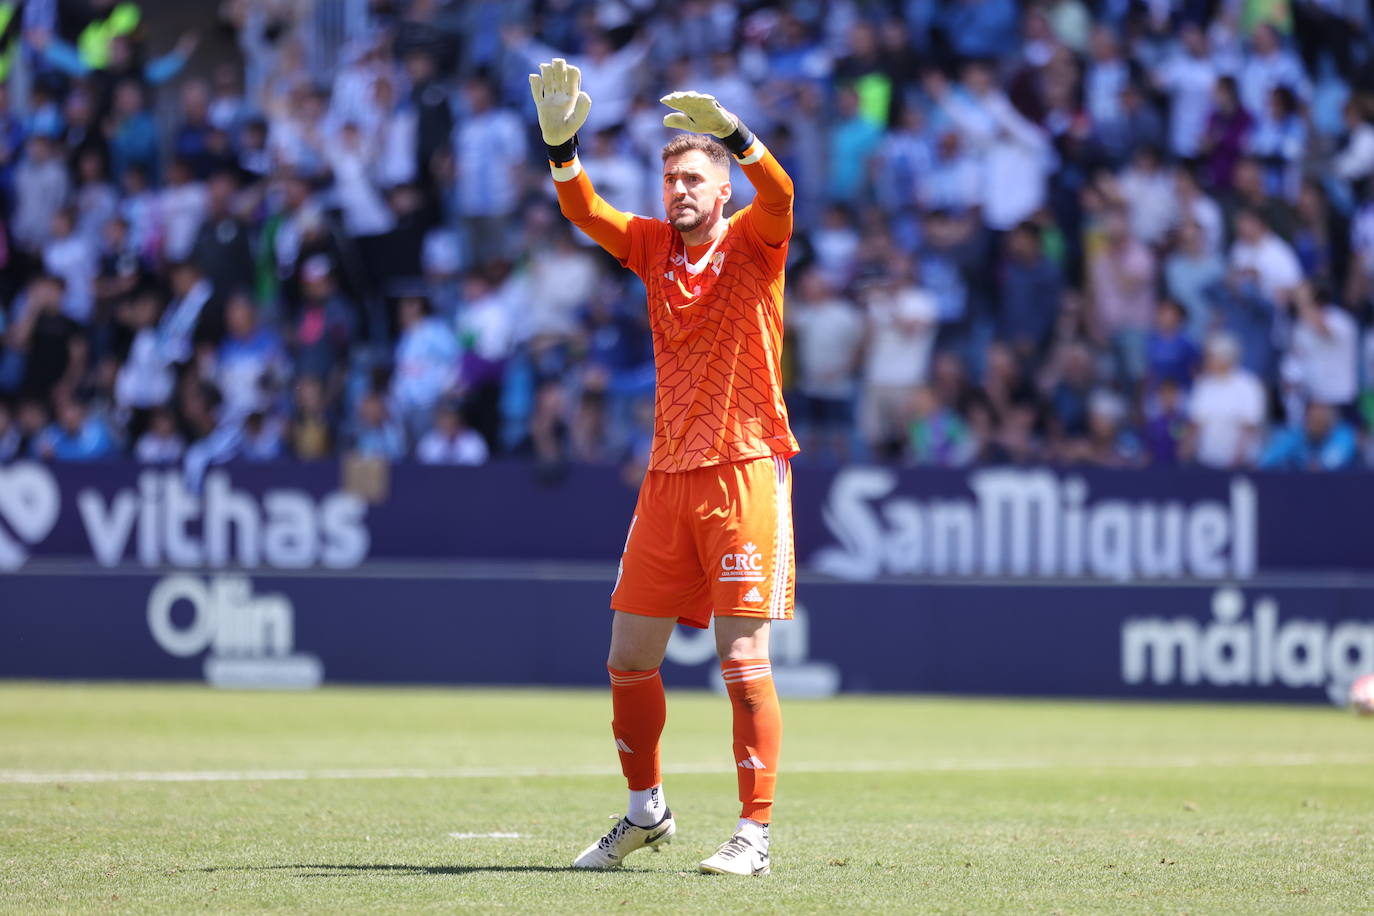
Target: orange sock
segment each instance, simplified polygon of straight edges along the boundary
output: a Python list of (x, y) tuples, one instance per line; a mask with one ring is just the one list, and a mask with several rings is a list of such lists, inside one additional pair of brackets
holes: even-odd
[(729, 659), (720, 664), (733, 709), (733, 747), (736, 763), (742, 817), (766, 824), (770, 822), (782, 734), (781, 715), (769, 659)]
[(607, 666), (610, 675), (613, 711), (612, 728), (624, 775), (631, 791), (651, 789), (661, 783), (659, 743), (666, 716), (666, 705), (663, 685), (657, 668), (650, 671), (621, 671)]

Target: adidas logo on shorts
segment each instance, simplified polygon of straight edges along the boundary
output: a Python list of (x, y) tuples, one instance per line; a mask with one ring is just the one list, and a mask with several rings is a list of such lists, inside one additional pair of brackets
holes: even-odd
[(757, 603), (762, 603), (764, 599), (757, 586), (752, 586), (742, 599), (744, 602)]

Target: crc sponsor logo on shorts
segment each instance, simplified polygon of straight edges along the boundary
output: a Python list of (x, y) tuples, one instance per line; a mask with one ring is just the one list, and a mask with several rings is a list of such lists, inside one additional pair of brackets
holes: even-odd
[(148, 597), (147, 620), (153, 640), (169, 655), (186, 658), (206, 653), (203, 670), (207, 682), (221, 687), (307, 688), (318, 686), (324, 677), (322, 663), (316, 656), (295, 651), (295, 610), (289, 598), (280, 594), (254, 595), (250, 579), (237, 575), (213, 576), (207, 580), (181, 573), (160, 579)]
[(767, 581), (767, 577), (764, 573), (764, 559), (753, 542), (744, 544), (739, 552), (726, 553), (722, 557), (720, 567), (721, 572), (718, 581), (761, 582)]
[(1331, 622), (1281, 614), (1277, 599), (1261, 596), (1248, 607), (1245, 595), (1236, 588), (1221, 588), (1212, 594), (1210, 620), (1186, 616), (1126, 619), (1121, 628), (1121, 675), (1125, 684), (1186, 685), (1204, 684), (1221, 687), (1235, 687), (1280, 685), (1291, 688), (1324, 688), (1332, 703), (1343, 703), (1356, 677), (1374, 671), (1374, 623), (1356, 618)]

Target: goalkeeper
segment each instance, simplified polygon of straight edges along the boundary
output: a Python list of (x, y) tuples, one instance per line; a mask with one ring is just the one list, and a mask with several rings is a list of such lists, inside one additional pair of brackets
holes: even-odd
[[(577, 69), (556, 58), (529, 77), (562, 213), (645, 282), (657, 377), (654, 433), (649, 466), (630, 525), (611, 604), (614, 611), (608, 662), (613, 711), (612, 732), (630, 792), (628, 810), (611, 831), (576, 857), (576, 868), (617, 867), (631, 851), (667, 844), (677, 830), (661, 781), (659, 742), (666, 718), (659, 668), (675, 624), (714, 628), (720, 666), (733, 711), (733, 756), (742, 810), (734, 835), (699, 866), (706, 873), (762, 875), (770, 871), (769, 828), (783, 729), (769, 658), (770, 622), (793, 616), (794, 584), (790, 459), (797, 451), (780, 389), (784, 268), (792, 225), (792, 181), (749, 130), (709, 95), (676, 91), (661, 100), (675, 111), (664, 118), (665, 126), (684, 130), (663, 147), (662, 220), (618, 212), (597, 196), (578, 159), (576, 134), (591, 108)], [(753, 203), (726, 219), (732, 155), (757, 191)]]

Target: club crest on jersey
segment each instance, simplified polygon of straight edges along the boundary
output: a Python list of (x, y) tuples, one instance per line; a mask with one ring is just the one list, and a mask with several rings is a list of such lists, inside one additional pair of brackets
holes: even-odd
[(713, 258), (710, 265), (714, 273), (719, 276), (723, 267), (723, 263), (725, 258), (725, 252), (717, 252)]
[(742, 545), (741, 552), (725, 553), (721, 561), (721, 573), (717, 581), (735, 581), (762, 582), (768, 579), (763, 573), (763, 559), (756, 546), (753, 542)]

